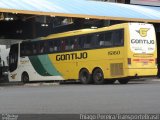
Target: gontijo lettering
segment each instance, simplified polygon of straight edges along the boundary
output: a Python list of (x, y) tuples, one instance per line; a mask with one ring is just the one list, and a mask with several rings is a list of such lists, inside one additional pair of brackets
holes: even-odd
[(69, 60), (84, 59), (86, 59), (88, 56), (87, 52), (82, 52), (80, 53), (74, 53), (66, 54), (56, 55), (56, 61), (60, 61)]
[(145, 44), (155, 44), (154, 41), (155, 40), (149, 40), (137, 39), (131, 39), (131, 43), (136, 44), (140, 44), (138, 43)]

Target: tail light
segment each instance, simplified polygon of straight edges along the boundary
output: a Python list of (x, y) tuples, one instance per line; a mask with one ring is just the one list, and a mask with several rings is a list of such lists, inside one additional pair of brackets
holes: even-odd
[(131, 65), (131, 58), (128, 58), (128, 65)]

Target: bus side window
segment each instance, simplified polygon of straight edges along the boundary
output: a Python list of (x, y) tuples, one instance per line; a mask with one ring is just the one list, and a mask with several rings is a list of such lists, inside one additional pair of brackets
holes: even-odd
[(32, 53), (35, 54), (37, 53), (36, 44), (37, 43), (33, 43), (32, 46), (32, 51), (33, 49)]
[(99, 41), (98, 43), (100, 35), (98, 32), (97, 34), (93, 34), (91, 38), (91, 46), (94, 48), (100, 46), (98, 45)]
[(37, 54), (40, 54), (41, 52), (41, 47), (40, 42), (37, 42), (36, 46), (37, 52)]
[(53, 52), (54, 50), (54, 41), (48, 41), (49, 47), (49, 52)]
[(101, 34), (97, 34), (97, 38), (98, 36), (97, 40), (98, 40), (96, 44), (97, 44), (97, 47), (104, 46), (105, 42), (105, 38), (104, 40), (105, 36), (104, 38), (104, 33), (99, 33)]
[(74, 48), (74, 39), (73, 37), (70, 41), (70, 49), (73, 50)]
[(105, 32), (105, 37), (104, 46), (109, 47), (113, 46), (113, 44), (111, 38), (111, 33), (113, 32)]
[(80, 36), (82, 37), (79, 37), (78, 43), (78, 47), (79, 49), (83, 49), (84, 47), (85, 36)]
[(61, 49), (60, 42), (59, 40), (55, 40), (54, 43), (54, 51), (60, 51), (61, 50), (60, 47)]
[(44, 51), (44, 42), (40, 42), (40, 53), (43, 53)]
[(69, 38), (65, 40), (65, 44), (66, 42), (65, 46), (65, 50), (71, 50), (71, 38)]
[(83, 49), (84, 44), (83, 35), (82, 37), (78, 37), (78, 49)]
[[(48, 39), (46, 42), (45, 40), (42, 44), (43, 48), (44, 48), (44, 53), (48, 53), (49, 52), (49, 48)], [(45, 46), (43, 46), (43, 45), (44, 45)]]
[(119, 30), (118, 35), (119, 33), (119, 40), (118, 38), (119, 45), (124, 45), (124, 30)]
[(78, 40), (78, 38), (74, 38), (73, 42), (73, 46), (72, 46), (74, 50), (79, 49)]
[(66, 44), (64, 40), (62, 40), (61, 43), (60, 47), (61, 49), (59, 50), (64, 51), (65, 49)]
[(87, 35), (85, 38), (84, 44), (84, 48), (90, 48), (91, 46), (91, 42), (92, 36), (91, 35)]
[(31, 44), (32, 43), (26, 43), (25, 46), (25, 50), (27, 55), (31, 55), (32, 53), (32, 49), (30, 48)]
[(124, 34), (123, 30), (116, 30), (112, 32), (112, 40), (115, 46), (119, 46), (124, 44)]
[(56, 46), (54, 46), (54, 51), (58, 51), (58, 47)]

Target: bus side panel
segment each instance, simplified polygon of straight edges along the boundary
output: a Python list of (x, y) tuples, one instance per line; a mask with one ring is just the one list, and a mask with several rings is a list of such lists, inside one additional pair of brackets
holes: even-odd
[(91, 75), (93, 71), (97, 67), (102, 69), (104, 76), (106, 79), (120, 77), (124, 77), (125, 74), (119, 74), (118, 72), (114, 73), (110, 71), (112, 69), (117, 70), (117, 68), (119, 72), (122, 71), (121, 73), (125, 73), (123, 72), (124, 66), (124, 47), (116, 47), (114, 48), (107, 48), (91, 50), (70, 52), (55, 54), (50, 54), (49, 57), (52, 61), (52, 64), (54, 64), (56, 68), (61, 74), (65, 79), (78, 79), (79, 71), (83, 68), (87, 68)]
[[(14, 72), (10, 73), (9, 78), (10, 81), (21, 81), (21, 77), (24, 71), (25, 72), (29, 75), (29, 80), (32, 81), (38, 81), (53, 80), (63, 80), (64, 78), (60, 76), (62, 75), (56, 75), (58, 74), (54, 72), (53, 74), (57, 74), (55, 75), (50, 75), (46, 73), (48, 72), (47, 67), (45, 68), (43, 68), (43, 60), (38, 60), (42, 62), (40, 63), (42, 64), (36, 63), (35, 62), (32, 58), (31, 62), (30, 59), (27, 57), (22, 57), (24, 58), (20, 58), (20, 61), (18, 67)], [(44, 73), (39, 73), (39, 71), (41, 71)], [(48, 66), (48, 64), (44, 64), (47, 66)], [(38, 68), (34, 67), (36, 66), (38, 66)], [(33, 65), (34, 63), (34, 66)]]

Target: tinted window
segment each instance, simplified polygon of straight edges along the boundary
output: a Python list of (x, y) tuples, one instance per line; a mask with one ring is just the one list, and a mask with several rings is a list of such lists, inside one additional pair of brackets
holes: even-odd
[(111, 40), (113, 41), (113, 45), (116, 46), (120, 46), (124, 44), (124, 31), (122, 30), (116, 30), (112, 32)]
[(14, 44), (16, 45), (12, 45), (10, 50), (9, 57), (9, 68), (10, 72), (14, 71), (17, 67), (18, 63), (18, 44)]
[(25, 55), (29, 56), (30, 55), (41, 54), (45, 54), (57, 52), (61, 52), (78, 50), (89, 49), (102, 48), (106, 47), (123, 46), (124, 44), (124, 31), (123, 29), (119, 29), (119, 30), (106, 31), (102, 32), (85, 35), (81, 35), (70, 37), (54, 39), (41, 41), (30, 42), (26, 42), (21, 44), (21, 56), (25, 56)]

